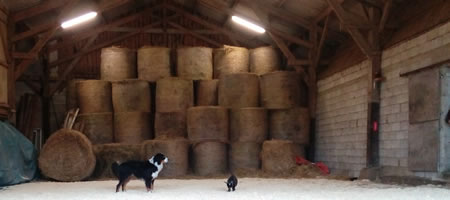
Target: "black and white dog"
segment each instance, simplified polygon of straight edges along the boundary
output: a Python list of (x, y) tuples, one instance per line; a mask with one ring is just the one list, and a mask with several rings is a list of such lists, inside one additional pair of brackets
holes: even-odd
[(118, 192), (121, 186), (123, 191), (125, 191), (126, 184), (130, 181), (132, 175), (140, 179), (144, 179), (147, 191), (153, 190), (153, 185), (154, 181), (163, 168), (164, 163), (168, 163), (168, 159), (164, 154), (158, 153), (152, 157), (147, 161), (129, 161), (119, 164), (117, 162), (112, 164), (112, 170), (115, 175), (119, 180), (119, 182), (116, 187), (116, 192)]

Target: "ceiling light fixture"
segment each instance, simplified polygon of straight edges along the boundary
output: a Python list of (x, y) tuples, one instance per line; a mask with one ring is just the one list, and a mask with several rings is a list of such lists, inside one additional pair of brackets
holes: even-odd
[(232, 20), (237, 23), (246, 27), (256, 32), (261, 33), (265, 33), (265, 29), (260, 26), (259, 26), (240, 17), (236, 16), (232, 16)]
[(77, 17), (64, 22), (61, 25), (61, 27), (65, 29), (79, 24), (85, 22), (94, 18), (97, 16), (97, 12), (91, 12), (87, 13)]

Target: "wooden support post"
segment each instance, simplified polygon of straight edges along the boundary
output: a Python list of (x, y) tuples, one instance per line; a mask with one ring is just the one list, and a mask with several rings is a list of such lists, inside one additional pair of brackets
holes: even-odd
[(51, 118), (50, 110), (50, 106), (51, 98), (49, 94), (50, 90), (50, 82), (49, 78), (50, 74), (50, 69), (49, 67), (47, 58), (43, 58), (43, 70), (42, 91), (41, 97), (42, 109), (42, 124), (43, 140), (44, 144), (46, 140), (47, 140), (51, 133), (50, 132), (50, 116)]
[[(8, 102), (10, 109), (12, 112), (9, 117), (8, 121), (13, 124), (16, 124), (16, 100), (15, 96), (16, 94), (15, 90), (16, 90), (15, 69), (15, 59), (12, 59), (12, 56), (7, 56), (11, 59), (9, 59), (8, 73), (7, 78), (8, 76)], [(7, 30), (8, 37), (7, 35), (8, 41), (8, 48), (9, 53), (13, 52), (15, 50), (15, 46), (11, 39), (15, 30), (15, 25), (14, 21), (10, 18), (8, 18), (8, 32)]]
[[(381, 49), (379, 35), (379, 29), (375, 28), (370, 31), (368, 37), (368, 42), (373, 50), (374, 50), (373, 54), (369, 56), (370, 63), (369, 67), (368, 82), (368, 107), (367, 142), (367, 167), (378, 167), (380, 155), (379, 154), (379, 132), (380, 106), (380, 102), (381, 86), (379, 81), (382, 75), (381, 67), (382, 61)], [(374, 8), (370, 8), (369, 13), (370, 19), (372, 23), (376, 24), (380, 23), (380, 12)]]
[(319, 53), (318, 33), (316, 26), (314, 26), (310, 31), (310, 40), (313, 44), (313, 46), (309, 53), (309, 59), (311, 63), (308, 68), (308, 106), (310, 118), (310, 144), (307, 148), (307, 159), (314, 162), (315, 158), (315, 140), (316, 142), (315, 135), (316, 116), (317, 90), (317, 71), (318, 61), (316, 62)]

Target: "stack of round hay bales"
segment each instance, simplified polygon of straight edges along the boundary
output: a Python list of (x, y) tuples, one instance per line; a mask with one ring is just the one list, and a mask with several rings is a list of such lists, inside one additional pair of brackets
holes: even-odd
[(235, 73), (248, 72), (249, 70), (249, 53), (248, 49), (242, 47), (238, 47), (230, 46), (225, 45), (223, 48), (214, 49), (214, 78), (219, 79), (223, 75)]
[(209, 80), (213, 78), (213, 63), (212, 59), (213, 59), (212, 49), (205, 47), (187, 47), (183, 48), (177, 48), (177, 75), (182, 78), (192, 80)]
[(182, 176), (187, 174), (189, 166), (189, 160), (188, 156), (189, 152), (189, 143), (187, 139), (181, 138), (173, 138), (168, 140), (162, 139), (149, 140), (144, 142), (143, 141), (141, 154), (143, 160), (147, 160), (157, 153), (161, 153), (165, 155), (169, 159), (169, 163), (165, 166), (160, 175), (163, 177), (167, 177)]
[(148, 82), (143, 80), (129, 79), (128, 80), (114, 81), (112, 84), (112, 99), (114, 111), (114, 129), (115, 141), (120, 143), (137, 144), (145, 140), (150, 139), (153, 137), (151, 125), (151, 97), (150, 86)]
[(114, 115), (114, 137), (116, 142), (130, 144), (140, 144), (142, 141), (150, 139), (154, 136), (151, 129), (151, 116), (149, 112), (115, 112)]
[(231, 143), (230, 148), (229, 158), (230, 166), (229, 164), (231, 172), (235, 172), (238, 170), (256, 170), (260, 169), (261, 163), (260, 156), (262, 143), (250, 142), (233, 142), (235, 143)]
[(303, 145), (309, 145), (309, 122), (310, 124), (308, 109), (300, 107), (294, 107), (296, 108), (286, 109), (270, 110), (270, 135), (272, 139), (290, 140)]
[(264, 108), (259, 108), (255, 107), (253, 108), (247, 108), (231, 109), (230, 116), (230, 137), (231, 143), (229, 156), (230, 168), (232, 172), (236, 172), (236, 170), (256, 170), (260, 169), (260, 155), (262, 143), (266, 140), (268, 133), (268, 119), (267, 110)]
[(227, 159), (227, 145), (221, 142), (215, 141), (206, 141), (204, 142), (194, 143), (192, 147), (193, 153), (193, 170), (195, 174), (202, 176), (215, 175), (222, 174), (226, 173), (228, 164)]
[(162, 138), (160, 137), (169, 138), (186, 137), (187, 133), (186, 120), (186, 112), (184, 111), (182, 112), (171, 112), (167, 113), (159, 112), (155, 113), (155, 138)]
[(113, 117), (112, 94), (111, 84), (109, 81), (97, 80), (81, 80), (76, 82), (77, 99), (80, 110), (80, 114), (77, 119), (77, 123), (84, 123), (85, 128), (84, 128), (83, 132), (93, 144), (100, 144), (109, 143), (114, 141), (113, 122)]
[(194, 104), (194, 88), (192, 80), (188, 80), (177, 78), (164, 78), (157, 81), (156, 86), (156, 98), (155, 135), (159, 137), (161, 136), (180, 137), (184, 137), (186, 134), (186, 110)]
[(193, 90), (193, 83), (191, 80), (187, 80), (178, 78), (165, 78), (157, 81), (156, 90), (156, 112), (177, 112), (184, 111), (189, 107), (193, 106), (194, 97)]
[(97, 80), (87, 80), (83, 81), (79, 81), (76, 83), (77, 91), (77, 99), (80, 109), (80, 113), (96, 113), (111, 112), (113, 111), (112, 106), (112, 102), (111, 98), (112, 92), (111, 87), (111, 83), (107, 81)]
[(142, 156), (141, 155), (141, 151), (142, 145), (136, 145), (113, 143), (108, 144), (94, 145), (93, 150), (94, 148), (94, 153), (96, 157), (96, 163), (95, 170), (93, 174), (93, 178), (116, 178), (111, 169), (112, 163), (118, 162), (119, 164), (127, 161), (134, 160), (141, 160)]
[(93, 144), (101, 144), (110, 143), (114, 142), (113, 121), (113, 112), (106, 112), (104, 113), (92, 113), (82, 114), (78, 115), (77, 122), (83, 122), (85, 127), (83, 132), (91, 142)]
[(66, 89), (66, 111), (70, 111), (68, 110), (79, 108), (78, 102), (77, 99), (77, 90), (76, 86), (77, 82), (83, 80), (81, 79), (73, 79), (69, 81), (67, 86)]
[(114, 112), (151, 112), (151, 95), (150, 86), (147, 81), (132, 79), (128, 79), (130, 80), (126, 80), (116, 81), (112, 82), (112, 100)]
[(171, 67), (170, 60), (170, 48), (160, 47), (145, 46), (140, 48), (137, 52), (137, 60), (138, 78), (142, 80), (152, 81), (153, 82), (159, 79), (171, 76), (170, 65)]
[(262, 75), (260, 80), (261, 94), (261, 105), (269, 109), (284, 109), (291, 108), (296, 106), (300, 106), (301, 98), (301, 89), (300, 85), (301, 83), (299, 74), (295, 72), (283, 71), (276, 71), (278, 72), (273, 72)]
[(280, 69), (280, 58), (278, 53), (274, 48), (270, 46), (265, 46), (267, 47), (261, 47), (249, 50), (250, 70), (250, 72), (260, 75), (274, 71), (276, 71)]
[(196, 105), (199, 106), (217, 106), (218, 104), (218, 86), (219, 80), (217, 79), (213, 79), (215, 80), (202, 80), (197, 82), (196, 87)]
[(268, 132), (268, 114), (266, 108), (251, 107), (253, 108), (245, 108), (231, 109), (230, 116), (230, 140), (233, 142), (251, 142), (260, 143), (264, 142), (267, 138)]
[(229, 108), (257, 107), (259, 106), (259, 78), (256, 74), (250, 73), (236, 73), (222, 76), (219, 82), (218, 101), (219, 105)]
[(188, 133), (188, 137), (193, 145), (193, 169), (195, 174), (204, 176), (205, 175), (225, 174), (227, 167), (227, 152), (228, 132), (228, 111), (226, 108), (214, 106), (201, 106), (199, 107), (193, 107), (188, 109), (187, 117)]
[(296, 166), (295, 157), (300, 156), (304, 157), (304, 149), (298, 145), (291, 141), (285, 140), (268, 140), (263, 143), (261, 155), (262, 161), (262, 167), (263, 171), (276, 175), (277, 174), (281, 174), (290, 173), (290, 170)]
[(133, 51), (127, 48), (122, 48), (113, 46), (108, 48), (103, 48), (101, 54), (101, 59), (100, 74), (102, 80), (115, 81), (137, 78), (136, 61), (136, 55), (135, 51)]
[(43, 175), (52, 179), (60, 181), (78, 181), (86, 179), (93, 173), (96, 164), (96, 160), (90, 140), (80, 132), (73, 130), (65, 129), (61, 129), (52, 134), (46, 142), (40, 153), (38, 161), (39, 167)]

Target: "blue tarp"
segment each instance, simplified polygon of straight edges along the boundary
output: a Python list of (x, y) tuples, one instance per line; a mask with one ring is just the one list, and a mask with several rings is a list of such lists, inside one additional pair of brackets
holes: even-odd
[(37, 171), (37, 152), (35, 149), (33, 144), (16, 129), (9, 123), (0, 121), (0, 187), (10, 185), (17, 184), (30, 181), (36, 177)]

